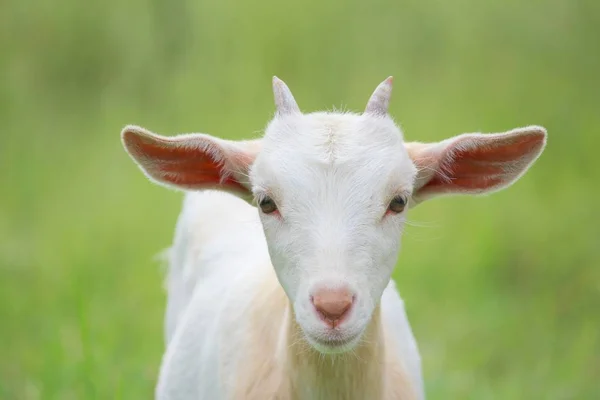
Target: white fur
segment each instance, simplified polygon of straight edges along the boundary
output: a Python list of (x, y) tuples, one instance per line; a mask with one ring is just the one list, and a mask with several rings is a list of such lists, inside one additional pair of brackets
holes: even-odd
[(309, 294), (318, 285), (332, 286), (349, 285), (357, 295), (357, 301), (343, 327), (342, 335), (356, 337), (350, 347), (358, 343), (376, 305), (381, 304), (382, 316), (397, 348), (397, 358), (405, 368), (413, 386), (422, 399), (423, 393), (419, 354), (400, 298), (390, 277), (396, 261), (404, 214), (384, 217), (389, 200), (396, 194), (410, 195), (416, 170), (403, 146), (401, 133), (391, 119), (347, 114), (314, 113), (309, 115), (296, 114), (275, 118), (267, 129), (260, 154), (249, 173), (254, 193), (258, 197), (266, 190), (274, 198), (285, 221), (269, 215), (259, 214), (255, 208), (231, 195), (217, 192), (189, 193), (186, 198), (171, 251), (168, 287), (169, 294), (166, 331), (168, 344), (157, 392), (159, 398), (227, 399), (226, 385), (215, 375), (219, 365), (235, 365), (238, 352), (232, 350), (227, 361), (221, 351), (225, 339), (229, 349), (238, 349), (246, 335), (239, 322), (250, 314), (253, 285), (260, 285), (265, 275), (275, 272), (293, 307), (297, 321), (309, 341), (322, 352), (337, 352), (319, 345), (311, 338), (326, 338), (327, 329), (311, 307)]

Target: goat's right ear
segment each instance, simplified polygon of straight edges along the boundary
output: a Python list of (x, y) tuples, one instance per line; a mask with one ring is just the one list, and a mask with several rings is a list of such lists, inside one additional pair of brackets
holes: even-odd
[(406, 143), (408, 154), (419, 171), (416, 180), (412, 198), (413, 206), (427, 199), (441, 195), (463, 194), (474, 195), (490, 193), (506, 188), (516, 181), (525, 173), (541, 154), (546, 144), (546, 130), (539, 126), (529, 126), (511, 130), (503, 133), (487, 134), (473, 133), (459, 135), (438, 143)]
[(170, 137), (158, 135), (138, 126), (127, 126), (122, 130), (121, 135), (123, 146), (147, 177), (157, 183), (173, 188), (187, 190), (211, 189), (224, 190), (245, 198), (251, 197), (251, 190), (248, 178), (248, 172), (260, 149), (260, 140), (242, 141), (235, 141), (220, 139), (203, 133), (186, 134)]

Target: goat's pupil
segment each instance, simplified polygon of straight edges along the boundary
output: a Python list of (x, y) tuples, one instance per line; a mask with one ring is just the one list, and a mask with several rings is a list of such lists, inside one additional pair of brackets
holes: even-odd
[(406, 200), (401, 196), (395, 196), (390, 203), (389, 208), (389, 210), (395, 213), (399, 213), (403, 211), (406, 205)]
[(268, 214), (273, 212), (277, 210), (277, 207), (275, 203), (271, 198), (267, 197), (264, 198), (259, 201), (259, 205), (264, 214)]

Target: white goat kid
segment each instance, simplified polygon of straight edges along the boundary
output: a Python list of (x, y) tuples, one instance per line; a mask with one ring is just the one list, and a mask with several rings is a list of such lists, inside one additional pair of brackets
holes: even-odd
[[(463, 134), (438, 143), (405, 143), (401, 131), (387, 113), (392, 84), (391, 76), (378, 86), (362, 114), (340, 113), (301, 113), (288, 87), (275, 77), (273, 83), (277, 111), (261, 140), (229, 141), (202, 134), (163, 137), (136, 126), (127, 126), (122, 133), (123, 145), (145, 174), (156, 183), (188, 191), (169, 254), (168, 301), (166, 316), (166, 347), (155, 396), (161, 399), (423, 399), (425, 395), (418, 350), (401, 299), (391, 279), (407, 209), (424, 200), (441, 194), (480, 194), (499, 190), (515, 182), (541, 154), (547, 138), (543, 127), (531, 126), (497, 134)], [(259, 209), (248, 204), (255, 198)]]

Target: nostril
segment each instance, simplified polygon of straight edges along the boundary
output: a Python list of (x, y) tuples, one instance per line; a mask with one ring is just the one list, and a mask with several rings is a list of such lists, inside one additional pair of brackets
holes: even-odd
[(346, 315), (350, 309), (354, 301), (355, 296), (346, 289), (324, 289), (316, 292), (311, 296), (311, 300), (316, 310), (324, 320), (335, 327), (336, 323), (339, 323)]

